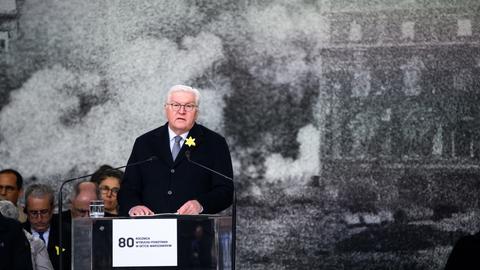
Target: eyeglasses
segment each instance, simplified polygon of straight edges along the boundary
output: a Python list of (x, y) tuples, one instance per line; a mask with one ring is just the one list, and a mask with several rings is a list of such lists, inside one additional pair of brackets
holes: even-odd
[(183, 107), (186, 112), (191, 112), (197, 108), (198, 106), (194, 104), (182, 104), (184, 105), (177, 103), (168, 103), (164, 105), (166, 106), (170, 106), (171, 109), (175, 111), (178, 111)]
[(16, 189), (17, 191), (17, 188), (13, 186), (8, 186), (0, 185), (0, 191), (6, 190), (5, 191), (6, 193), (10, 193), (15, 191)]
[(117, 195), (120, 189), (116, 187), (112, 188), (111, 188), (107, 186), (100, 186), (99, 188), (102, 193), (107, 194), (110, 192), (113, 194), (111, 195)]
[(36, 218), (41, 217), (45, 217), (49, 215), (50, 213), (50, 209), (44, 209), (40, 210), (36, 210), (28, 211), (27, 212), (30, 217), (34, 217)]

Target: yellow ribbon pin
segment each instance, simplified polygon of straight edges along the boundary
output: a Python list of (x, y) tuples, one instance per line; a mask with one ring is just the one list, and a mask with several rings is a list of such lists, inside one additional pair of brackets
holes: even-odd
[[(59, 257), (60, 253), (60, 247), (59, 246), (55, 246), (57, 256), (58, 255)], [(65, 252), (67, 250), (64, 248), (62, 248), (62, 252)]]

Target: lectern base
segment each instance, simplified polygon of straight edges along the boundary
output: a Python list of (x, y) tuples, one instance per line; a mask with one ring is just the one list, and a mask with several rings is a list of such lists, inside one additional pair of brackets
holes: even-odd
[[(136, 218), (132, 220), (147, 219), (175, 219), (177, 226), (177, 261), (178, 265), (174, 267), (168, 266), (155, 266), (143, 267), (139, 266), (129, 267), (112, 267), (112, 246), (113, 244), (112, 233), (114, 229), (112, 221), (116, 219), (129, 219), (127, 218), (100, 218), (96, 219), (84, 218), (74, 219), (72, 222), (72, 269), (80, 269), (84, 270), (93, 269), (97, 270), (106, 269), (119, 269), (123, 270), (136, 269), (231, 269), (231, 247), (232, 241), (231, 220), (230, 216), (203, 215), (193, 216), (170, 215), (161, 215), (163, 216), (146, 217)], [(140, 231), (143, 228), (135, 228)]]

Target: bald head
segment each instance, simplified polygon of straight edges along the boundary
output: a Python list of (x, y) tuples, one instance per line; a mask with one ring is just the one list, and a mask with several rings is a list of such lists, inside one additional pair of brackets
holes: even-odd
[(81, 195), (87, 193), (91, 193), (96, 194), (97, 192), (97, 187), (95, 183), (91, 182), (87, 181), (89, 182), (80, 182), (80, 184), (78, 186), (78, 195), (76, 196)]
[(98, 188), (96, 184), (92, 182), (80, 182), (75, 186), (73, 195), (71, 199), (71, 208), (72, 218), (85, 217), (89, 215), (89, 205), (92, 200), (98, 200), (100, 197)]

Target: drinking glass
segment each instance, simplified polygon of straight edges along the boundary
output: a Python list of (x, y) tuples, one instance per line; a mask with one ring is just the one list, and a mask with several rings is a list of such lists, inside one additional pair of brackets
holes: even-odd
[(103, 200), (92, 200), (90, 203), (90, 218), (97, 218), (104, 217), (104, 204)]

